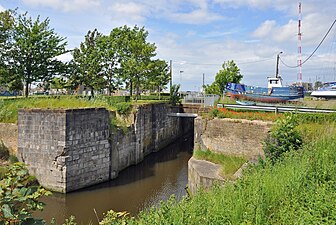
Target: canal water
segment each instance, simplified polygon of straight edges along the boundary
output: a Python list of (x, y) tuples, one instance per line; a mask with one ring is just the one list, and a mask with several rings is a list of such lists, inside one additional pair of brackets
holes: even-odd
[(43, 211), (35, 214), (35, 216), (45, 219), (49, 224), (53, 217), (58, 224), (62, 224), (64, 220), (72, 215), (75, 216), (78, 224), (98, 224), (97, 217), (101, 220), (104, 213), (111, 209), (115, 211), (126, 211), (135, 216), (139, 211), (159, 204), (160, 200), (165, 201), (173, 194), (178, 198), (182, 198), (186, 193), (185, 189), (188, 177), (187, 163), (192, 154), (193, 144), (193, 136), (187, 136), (157, 152), (149, 155), (139, 164), (128, 168), (120, 172), (118, 178), (109, 182), (80, 190), (72, 193), (64, 194), (55, 193), (51, 196), (43, 199), (46, 205)]

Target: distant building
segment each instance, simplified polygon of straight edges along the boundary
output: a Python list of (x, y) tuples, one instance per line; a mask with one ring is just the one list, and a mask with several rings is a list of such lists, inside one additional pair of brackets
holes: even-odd
[(300, 82), (296, 82), (291, 85), (296, 86), (303, 86), (305, 89), (305, 91), (313, 91), (313, 84), (308, 82), (302, 82), (298, 83)]

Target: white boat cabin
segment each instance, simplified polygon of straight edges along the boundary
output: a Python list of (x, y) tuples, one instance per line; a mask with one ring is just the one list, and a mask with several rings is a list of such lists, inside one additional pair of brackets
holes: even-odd
[(279, 75), (279, 77), (268, 77), (268, 88), (270, 89), (274, 87), (282, 87), (282, 79)]

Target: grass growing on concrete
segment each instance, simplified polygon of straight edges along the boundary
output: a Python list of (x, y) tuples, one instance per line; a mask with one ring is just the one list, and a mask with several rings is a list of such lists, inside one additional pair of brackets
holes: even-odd
[(193, 156), (197, 159), (201, 160), (205, 160), (221, 165), (222, 169), (221, 172), (221, 176), (222, 176), (228, 179), (231, 179), (235, 172), (247, 161), (244, 157), (238, 156), (232, 156), (216, 153), (209, 150), (195, 150)]
[(64, 96), (60, 97), (52, 97), (48, 98), (44, 97), (44, 98), (39, 97), (21, 98), (16, 99), (0, 100), (0, 122), (11, 123), (17, 122), (18, 110), (22, 108), (44, 108), (48, 109), (63, 108), (67, 109), (68, 108), (74, 108), (97, 107), (104, 107), (110, 109), (115, 109), (105, 101), (97, 99), (90, 100), (85, 98), (77, 98), (73, 96)]

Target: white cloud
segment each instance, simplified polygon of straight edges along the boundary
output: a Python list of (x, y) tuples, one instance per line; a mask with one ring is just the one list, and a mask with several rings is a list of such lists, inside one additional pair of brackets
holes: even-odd
[(23, 3), (30, 6), (39, 6), (48, 7), (59, 10), (66, 11), (79, 11), (89, 9), (91, 9), (95, 7), (100, 6), (100, 0), (23, 0)]
[(272, 20), (267, 20), (261, 24), (252, 34), (252, 36), (260, 38), (262, 38), (270, 35), (272, 30), (273, 30), (276, 24), (276, 21)]
[(0, 7), (0, 12), (5, 11), (6, 10), (1, 4)]
[(288, 23), (282, 26), (276, 28), (270, 35), (272, 35), (273, 39), (274, 40), (278, 42), (284, 42), (295, 41), (297, 40), (297, 36), (298, 28), (297, 30), (298, 22), (296, 21), (290, 20)]
[(117, 2), (108, 8), (112, 12), (111, 17), (116, 20), (122, 20), (119, 22), (131, 23), (135, 23), (143, 22), (148, 14), (149, 10), (145, 5), (133, 2), (121, 3), (123, 2)]
[(217, 20), (222, 19), (222, 16), (212, 13), (205, 9), (197, 9), (193, 11), (188, 13), (172, 13), (170, 19), (174, 21), (179, 23), (192, 24), (206, 24)]

